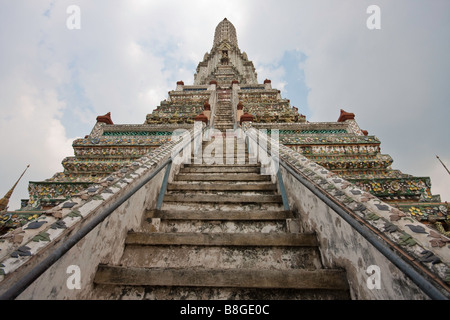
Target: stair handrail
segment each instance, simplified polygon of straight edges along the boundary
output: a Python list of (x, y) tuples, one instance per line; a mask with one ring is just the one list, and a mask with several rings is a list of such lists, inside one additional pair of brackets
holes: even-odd
[[(155, 177), (162, 170), (167, 166), (173, 162), (173, 154), (156, 168), (145, 178), (127, 191), (124, 194), (113, 200), (111, 204), (102, 210), (94, 217), (84, 225), (74, 234), (70, 236), (61, 243), (45, 258), (41, 261), (3, 293), (0, 296), (0, 300), (10, 300), (14, 299), (18, 296), (66, 253), (87, 235), (126, 201)], [(181, 147), (177, 147), (177, 142), (172, 148), (177, 148), (175, 152), (177, 154), (184, 150), (187, 145), (191, 143), (209, 127), (205, 126), (200, 130), (190, 130), (194, 132), (189, 142), (187, 142)]]
[(237, 106), (239, 102), (239, 98), (238, 94), (239, 86), (238, 84), (232, 84), (231, 103), (232, 115), (233, 123), (233, 127), (236, 131), (238, 124), (236, 117), (237, 119)]
[(209, 101), (209, 102), (211, 109), (209, 125), (210, 129), (214, 130), (215, 119), (216, 113), (217, 100), (218, 100), (217, 86), (216, 85), (216, 89), (214, 89), (210, 96)]
[[(449, 300), (449, 297), (442, 293), (437, 287), (433, 277), (426, 277), (421, 273), (417, 271), (414, 267), (401, 258), (396, 252), (403, 252), (400, 247), (396, 246), (396, 251), (392, 249), (382, 240), (384, 237), (376, 232), (372, 227), (370, 230), (367, 222), (361, 219), (357, 219), (353, 211), (348, 208), (322, 191), (318, 185), (301, 172), (281, 155), (275, 160), (284, 168), (297, 180), (301, 183), (328, 206), (333, 210), (345, 221), (349, 224), (392, 263), (405, 274), (426, 294), (432, 299), (439, 300)], [(258, 143), (257, 135), (262, 135), (267, 141), (271, 148), (273, 140), (262, 132), (259, 132), (249, 124), (243, 127), (245, 136), (253, 140), (258, 146), (263, 148), (268, 155), (269, 149)], [(423, 272), (428, 273), (426, 269), (420, 266), (415, 266)], [(274, 147), (279, 148), (279, 143), (276, 143)]]

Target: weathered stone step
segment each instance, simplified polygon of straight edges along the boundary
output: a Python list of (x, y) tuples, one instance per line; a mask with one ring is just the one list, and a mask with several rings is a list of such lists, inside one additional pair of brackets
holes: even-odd
[(261, 211), (257, 210), (251, 211), (211, 211), (207, 212), (193, 211), (184, 211), (150, 210), (145, 213), (145, 218), (155, 218), (175, 220), (184, 220), (188, 219), (201, 220), (220, 220), (224, 221), (247, 220), (282, 220), (294, 218), (292, 211)]
[[(253, 164), (257, 163), (256, 159), (254, 158), (239, 158), (241, 157), (235, 158), (217, 158), (211, 157), (207, 158), (203, 157), (202, 159), (201, 157), (202, 164), (207, 166), (214, 165), (236, 165)], [(191, 163), (194, 163), (195, 161), (199, 161), (198, 159), (196, 160), (192, 160)]]
[(223, 135), (225, 135), (226, 130), (233, 130), (233, 125), (228, 125), (226, 126), (217, 126), (216, 129), (223, 132)]
[(209, 147), (210, 146), (208, 145), (204, 145), (201, 150), (205, 150), (208, 146), (208, 151), (210, 151), (212, 155), (217, 153), (225, 155), (227, 151), (229, 152), (240, 153), (247, 153), (249, 149), (243, 146), (238, 146), (238, 147), (230, 145), (230, 146), (225, 145), (221, 146), (216, 145)]
[(270, 181), (271, 177), (267, 175), (263, 175), (248, 173), (234, 173), (212, 174), (206, 174), (184, 173), (180, 173), (175, 176), (175, 181), (189, 180), (198, 181)]
[(321, 269), (312, 271), (308, 270), (270, 270), (248, 269), (230, 269), (196, 270), (180, 268), (146, 268), (130, 267), (110, 266), (100, 265), (95, 276), (94, 283), (99, 284), (129, 285), (138, 286), (177, 286), (200, 287), (266, 288), (319, 289), (348, 290), (348, 285), (346, 281), (345, 274), (342, 270), (337, 270)]
[(234, 158), (238, 157), (242, 157), (244, 156), (248, 158), (249, 154), (247, 150), (241, 150), (235, 151), (237, 150), (229, 150), (228, 153), (226, 149), (220, 150), (214, 149), (216, 150), (211, 150), (211, 152), (207, 151), (207, 152), (203, 149), (204, 151), (202, 156), (203, 158), (220, 157), (224, 157), (224, 158), (233, 156)]
[[(241, 140), (237, 141), (237, 143), (233, 135), (231, 139), (230, 138), (229, 136), (225, 136), (227, 137), (222, 137), (222, 142), (224, 146), (229, 145), (229, 144), (241, 147), (241, 148), (246, 146), (245, 141)], [(207, 145), (213, 142), (212, 140), (210, 141), (203, 141), (203, 146)], [(234, 133), (232, 129), (230, 133)], [(221, 133), (225, 133), (227, 132), (223, 132)]]
[(165, 215), (161, 218), (150, 212), (146, 216), (145, 222), (142, 225), (141, 232), (167, 232), (171, 233), (175, 232), (190, 233), (274, 233), (299, 232), (298, 221), (294, 219), (282, 219), (280, 215), (276, 216), (274, 213), (271, 217), (264, 217), (259, 214), (248, 215), (235, 213), (229, 214), (224, 214), (228, 217), (223, 217), (224, 213), (222, 211), (221, 215), (203, 213), (203, 215), (194, 215), (190, 212), (184, 211), (185, 215), (177, 215), (172, 220), (173, 215)]
[(219, 288), (209, 287), (186, 287), (180, 286), (176, 287), (154, 286), (145, 286), (105, 285), (97, 284), (94, 289), (93, 299), (126, 300), (210, 300), (347, 300), (351, 298), (348, 290), (288, 289), (272, 289), (250, 288), (229, 288), (223, 287)]
[(260, 168), (256, 167), (238, 166), (234, 167), (235, 166), (210, 166), (204, 165), (206, 166), (192, 167), (185, 167), (180, 169), (181, 174), (182, 173), (223, 173), (228, 172), (233, 173), (258, 173), (260, 172)]
[(223, 132), (225, 135), (225, 131), (229, 129), (232, 130), (233, 130), (233, 124), (229, 124), (231, 125), (218, 125), (216, 126), (215, 124), (215, 129), (216, 129)]
[(193, 167), (193, 168), (197, 167), (201, 167), (216, 168), (214, 167), (221, 168), (246, 168), (260, 168), (260, 164), (255, 164), (257, 163), (251, 164), (213, 164), (209, 165), (207, 164), (203, 164), (187, 163), (189, 164), (184, 164), (185, 169), (186, 168), (189, 167)]
[(165, 219), (156, 224), (154, 220), (152, 220), (149, 229), (144, 229), (141, 231), (149, 231), (151, 232), (156, 231), (162, 233), (166, 232), (169, 233), (247, 233), (286, 233), (287, 229), (286, 225), (286, 221), (276, 220), (264, 220), (260, 221), (252, 220), (224, 221), (206, 220), (169, 220)]
[(189, 210), (205, 212), (216, 211), (242, 211), (247, 212), (249, 211), (260, 210), (280, 211), (285, 210), (282, 203), (229, 203), (217, 203), (209, 202), (211, 203), (202, 202), (204, 203), (184, 202), (163, 202), (162, 210)]
[(217, 157), (228, 158), (244, 157), (248, 158), (249, 154), (247, 150), (237, 150), (239, 151), (233, 150), (229, 150), (227, 153), (226, 149), (222, 150), (211, 150), (205, 151), (205, 149), (203, 149), (203, 153), (202, 155), (199, 151), (198, 157), (207, 158), (213, 158)]
[(193, 183), (191, 184), (169, 183), (167, 190), (170, 191), (223, 191), (277, 191), (276, 185), (270, 183), (264, 184), (226, 184), (222, 183), (212, 184)]
[(227, 130), (232, 130), (234, 125), (232, 121), (225, 123), (215, 123), (214, 126), (215, 129), (220, 131), (225, 134)]
[(135, 245), (185, 245), (208, 246), (286, 246), (293, 247), (316, 246), (318, 245), (315, 234), (311, 233), (233, 233), (225, 233), (221, 234), (211, 233), (183, 233), (179, 232), (171, 233), (156, 233), (130, 232), (127, 236), (125, 243), (128, 245), (134, 244)]
[(180, 181), (175, 181), (171, 183), (182, 184), (198, 184), (211, 185), (211, 186), (218, 183), (226, 184), (243, 185), (249, 185), (253, 184), (257, 185), (266, 184), (272, 183), (267, 180), (256, 181), (248, 180), (249, 181), (231, 180), (228, 181), (226, 180), (219, 181), (215, 180), (178, 180)]
[[(229, 144), (234, 144), (243, 145), (241, 146), (245, 145), (245, 142), (243, 140), (239, 140), (237, 143), (236, 140), (235, 136), (232, 135), (232, 136), (221, 137), (222, 141), (223, 141), (224, 145)], [(202, 142), (205, 143), (203, 144), (212, 142), (214, 140), (206, 140)], [(235, 133), (234, 130), (229, 130), (229, 133)], [(218, 132), (221, 133), (226, 133), (226, 131), (224, 132)]]
[(323, 268), (320, 258), (320, 254), (317, 247), (250, 247), (186, 246), (153, 246), (150, 251), (147, 246), (133, 245), (127, 245), (120, 262), (122, 266), (140, 267), (175, 268), (179, 267), (201, 269), (240, 269), (251, 268), (284, 270), (297, 269), (301, 269), (314, 270)]
[(281, 195), (254, 194), (245, 195), (235, 194), (222, 194), (218, 195), (213, 193), (204, 194), (192, 193), (189, 194), (185, 193), (176, 194), (168, 193), (164, 196), (164, 202), (182, 202), (187, 203), (191, 202), (198, 203), (281, 203), (282, 201)]
[[(210, 160), (215, 159), (221, 159), (223, 160), (223, 164), (226, 164), (225, 160), (228, 160), (228, 162), (232, 160), (235, 162), (232, 163), (238, 163), (237, 162), (236, 160), (240, 160), (240, 162), (244, 162), (240, 165), (245, 164), (244, 161), (249, 159), (249, 155), (246, 151), (246, 153), (242, 152), (236, 153), (228, 153), (217, 152), (217, 154), (214, 153), (210, 154), (203, 154), (201, 158), (209, 163), (213, 162)], [(217, 163), (215, 164), (219, 164), (221, 163)], [(227, 164), (233, 164), (229, 163)]]
[(224, 144), (214, 143), (216, 144), (210, 143), (212, 144), (206, 144), (202, 146), (202, 150), (206, 150), (206, 148), (208, 152), (212, 152), (216, 151), (217, 152), (219, 151), (225, 153), (226, 150), (237, 152), (237, 151), (242, 152), (247, 152), (248, 149), (247, 146), (241, 145), (236, 146)]
[[(194, 203), (198, 204), (203, 203), (218, 204), (225, 203), (240, 203), (244, 204), (253, 203), (282, 203), (275, 191), (271, 190), (169, 190), (166, 195), (171, 197), (163, 199), (168, 202), (166, 203), (176, 202), (171, 199), (177, 199), (181, 202), (186, 203)], [(232, 199), (238, 197), (241, 199)], [(188, 199), (190, 197), (193, 199)]]
[(230, 165), (237, 164), (235, 165), (255, 164), (257, 163), (257, 159), (255, 156), (251, 156), (247, 155), (243, 156), (238, 155), (238, 156), (231, 157), (221, 156), (205, 156), (193, 159), (192, 159), (191, 163), (194, 163), (200, 159), (202, 160), (202, 164), (207, 165)]
[(187, 193), (183, 193), (177, 194), (167, 193), (164, 198), (164, 201), (171, 202), (182, 202), (186, 203), (190, 202), (199, 203), (281, 203), (282, 201), (281, 195), (252, 194), (244, 195), (245, 194), (240, 195), (239, 193), (235, 194), (220, 194), (220, 195), (212, 193), (204, 194), (193, 193), (189, 194)]

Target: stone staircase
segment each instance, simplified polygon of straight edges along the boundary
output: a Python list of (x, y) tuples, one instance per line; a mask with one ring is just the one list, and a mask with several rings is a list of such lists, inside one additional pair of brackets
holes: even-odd
[(227, 129), (234, 129), (234, 124), (231, 107), (231, 89), (218, 89), (218, 99), (216, 107), (216, 116), (214, 122), (214, 128), (224, 133), (225, 133)]
[[(146, 212), (141, 232), (130, 231), (126, 240), (124, 252), (119, 265), (100, 265), (95, 276), (95, 299), (349, 299), (348, 285), (344, 271), (323, 268), (315, 235), (310, 233), (300, 233), (292, 212), (284, 209), (282, 199), (270, 177), (260, 174), (260, 165), (251, 163), (248, 153), (236, 137), (225, 137), (222, 149), (213, 150), (215, 159), (227, 148), (234, 147), (234, 160), (238, 160), (240, 155), (244, 156), (245, 164), (207, 164), (207, 156), (201, 164), (185, 164), (168, 187), (161, 210), (153, 210)], [(207, 148), (212, 141), (205, 141), (202, 147)]]
[[(126, 239), (124, 252), (119, 265), (100, 265), (94, 278), (96, 299), (273, 299), (349, 299), (348, 285), (344, 271), (323, 268), (315, 234), (299, 232), (298, 222), (291, 211), (285, 209), (280, 195), (270, 176), (261, 174), (260, 165), (249, 155), (243, 140), (233, 135), (217, 133), (210, 141), (203, 141), (201, 159), (194, 157), (190, 164), (185, 164), (168, 185), (161, 210), (151, 210), (145, 213), (141, 232), (130, 231)], [(218, 103), (216, 113), (216, 128), (223, 132), (227, 129), (233, 129), (230, 95), (230, 90), (223, 89), (218, 92)]]

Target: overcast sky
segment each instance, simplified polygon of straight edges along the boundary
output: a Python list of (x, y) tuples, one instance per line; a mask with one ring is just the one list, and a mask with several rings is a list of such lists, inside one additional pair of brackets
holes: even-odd
[[(172, 1), (118, 0), (53, 1), (35, 0), (0, 0), (0, 133), (1, 139), (0, 198), (8, 191), (28, 164), (29, 169), (13, 194), (10, 209), (20, 208), (20, 199), (28, 198), (28, 181), (44, 180), (63, 170), (61, 163), (64, 157), (73, 155), (72, 140), (90, 133), (97, 116), (111, 112), (113, 121), (119, 124), (140, 124), (176, 85), (178, 79), (192, 85), (196, 66), (212, 47), (215, 27), (225, 16), (236, 26), (239, 46), (254, 63), (260, 84), (267, 78), (272, 80), (272, 86), (281, 90), (283, 98), (287, 98), (312, 122), (337, 121), (341, 109), (354, 113), (361, 128), (381, 139), (381, 152), (394, 158), (393, 168), (412, 175), (431, 177), (433, 194), (441, 194), (443, 200), (450, 200), (450, 176), (436, 158), (437, 154), (450, 169), (450, 144), (449, 140), (450, 98), (450, 0), (367, 1), (305, 0)], [(368, 6), (374, 4), (381, 9), (381, 30), (367, 29)], [(69, 4), (80, 7), (80, 29), (68, 29), (66, 23), (71, 16), (67, 11)]]

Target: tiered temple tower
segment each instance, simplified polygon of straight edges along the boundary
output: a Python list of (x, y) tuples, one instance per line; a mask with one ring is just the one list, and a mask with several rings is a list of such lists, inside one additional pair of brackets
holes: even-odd
[[(273, 88), (268, 78), (259, 84), (253, 62), (239, 49), (235, 26), (226, 18), (216, 26), (212, 50), (206, 53), (197, 67), (193, 85), (185, 85), (183, 81), (177, 82), (176, 89), (168, 93), (168, 98), (160, 103), (152, 113), (148, 114), (142, 124), (115, 124), (110, 113), (98, 117), (92, 131), (82, 139), (78, 139), (73, 142), (74, 155), (62, 160), (63, 171), (44, 181), (33, 181), (29, 183), (30, 199), (23, 201), (22, 209), (16, 212), (15, 219), (9, 219), (10, 228), (17, 226), (31, 214), (35, 215), (57, 205), (90, 186), (170, 140), (174, 130), (192, 128), (195, 120), (203, 121), (220, 130), (231, 129), (246, 121), (251, 121), (254, 128), (268, 131), (279, 130), (280, 142), (384, 201), (393, 204), (402, 211), (408, 212), (422, 222), (431, 221), (440, 231), (448, 234), (448, 204), (441, 202), (440, 196), (431, 194), (431, 183), (429, 177), (415, 177), (390, 168), (394, 160), (389, 155), (381, 153), (379, 139), (360, 128), (353, 113), (337, 110), (337, 122), (309, 122), (289, 100), (281, 97), (280, 90)], [(220, 120), (215, 116), (220, 114), (220, 104), (231, 103), (232, 113), (227, 115), (230, 120)]]
[[(392, 157), (381, 153), (379, 139), (360, 128), (353, 113), (341, 110), (336, 122), (309, 122), (267, 79), (259, 84), (253, 63), (238, 48), (236, 28), (226, 18), (216, 27), (213, 46), (198, 65), (193, 85), (185, 85), (182, 80), (141, 124), (116, 124), (109, 113), (98, 117), (90, 134), (73, 142), (74, 155), (63, 160), (63, 171), (44, 181), (29, 182), (30, 197), (18, 211), (3, 211), (0, 223), (0, 299), (227, 299), (260, 300), (273, 299), (448, 299), (450, 295), (450, 260), (448, 204), (432, 193), (430, 178), (412, 176), (391, 168)], [(70, 273), (73, 266), (81, 272), (81, 282), (74, 291), (77, 280)], [(4, 209), (13, 187), (2, 201)]]

